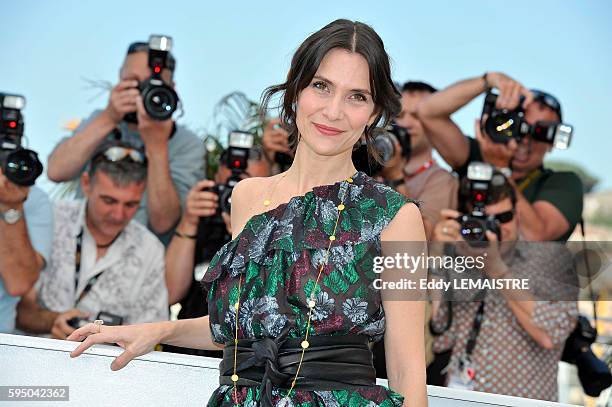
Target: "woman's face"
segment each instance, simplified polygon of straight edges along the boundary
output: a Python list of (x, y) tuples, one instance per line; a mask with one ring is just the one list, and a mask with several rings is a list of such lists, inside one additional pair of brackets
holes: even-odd
[(352, 151), (353, 145), (363, 136), (365, 125), (371, 125), (376, 117), (375, 108), (370, 89), (369, 70), (366, 59), (362, 55), (338, 48), (330, 50), (325, 56), (309, 85), (301, 91), (298, 97), (296, 113), (296, 123), (301, 138), (300, 142), (305, 143), (305, 147), (322, 156), (333, 156), (348, 150)]

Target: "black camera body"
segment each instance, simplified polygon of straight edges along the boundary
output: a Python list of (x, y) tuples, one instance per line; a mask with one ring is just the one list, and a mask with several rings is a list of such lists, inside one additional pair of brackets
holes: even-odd
[(601, 392), (612, 385), (612, 376), (606, 363), (596, 357), (591, 348), (597, 337), (597, 330), (592, 326), (587, 318), (581, 315), (578, 319), (577, 325), (566, 341), (561, 360), (568, 363), (576, 365), (580, 381), (586, 394), (592, 397), (598, 397)]
[[(117, 326), (122, 325), (123, 321), (123, 317), (109, 312), (104, 311), (100, 311), (95, 319), (104, 321), (104, 325), (113, 326)], [(77, 329), (93, 321), (78, 317), (73, 317), (67, 321), (67, 324), (76, 329)]]
[(393, 158), (396, 153), (395, 148), (395, 140), (399, 143), (401, 150), (401, 155), (408, 161), (411, 153), (411, 145), (410, 136), (407, 129), (394, 123), (392, 123), (383, 129), (376, 129), (373, 137), (374, 149), (378, 152), (382, 162), (373, 162), (369, 157), (366, 140), (362, 140), (357, 148), (352, 152), (352, 159), (355, 166), (358, 171), (362, 171), (371, 176), (378, 175), (386, 164)]
[(208, 190), (216, 193), (219, 197), (218, 216), (222, 212), (231, 213), (231, 197), (234, 186), (244, 177), (242, 177), (247, 168), (250, 151), (254, 143), (254, 137), (252, 133), (241, 131), (232, 131), (229, 136), (228, 149), (223, 153), (222, 160), (222, 164), (226, 165), (232, 172), (225, 184), (217, 184)]
[(38, 157), (37, 153), (31, 150), (22, 147), (22, 141), (24, 129), (24, 121), (21, 111), (25, 106), (25, 98), (20, 95), (16, 95), (0, 93), (0, 168), (9, 181), (20, 186), (32, 186), (38, 177), (42, 174), (43, 166)]
[(548, 143), (559, 149), (568, 149), (573, 133), (573, 127), (568, 124), (556, 122), (538, 121), (533, 126), (525, 121), (525, 113), (522, 107), (525, 97), (521, 97), (519, 105), (514, 110), (504, 109), (497, 109), (495, 105), (497, 100), (498, 95), (490, 91), (486, 94), (482, 112), (481, 126), (489, 137), (496, 143), (506, 143), (513, 139), (518, 143), (525, 137), (529, 136), (534, 140)]
[(494, 216), (486, 214), (485, 207), (489, 202), (489, 188), (492, 183), (502, 183), (506, 181), (501, 174), (494, 174), (494, 169), (492, 165), (481, 162), (473, 162), (469, 164), (467, 174), (467, 184), (462, 192), (463, 195), (468, 197), (472, 209), (470, 214), (463, 214), (456, 219), (460, 224), (460, 234), (468, 243), (488, 241), (486, 234), (487, 229), (495, 234), (500, 242), (501, 238), (501, 229), (499, 223)]
[[(162, 70), (166, 68), (174, 71), (174, 66), (170, 66), (168, 57), (172, 46), (172, 38), (168, 36), (158, 35), (151, 35), (149, 39), (148, 65), (152, 72), (151, 76), (146, 80), (139, 83), (138, 89), (142, 97), (145, 110), (150, 117), (155, 120), (162, 121), (170, 119), (178, 107), (179, 99), (175, 90), (164, 82), (161, 76)], [(135, 112), (126, 114), (124, 120), (133, 123), (137, 123), (137, 116)]]

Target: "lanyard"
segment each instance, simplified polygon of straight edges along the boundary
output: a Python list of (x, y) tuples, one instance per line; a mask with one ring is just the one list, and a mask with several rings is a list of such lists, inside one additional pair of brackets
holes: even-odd
[(521, 182), (518, 186), (519, 189), (522, 193), (528, 186), (528, 185), (532, 183), (535, 179), (541, 175), (542, 171), (538, 168), (530, 172)]
[[(74, 280), (75, 292), (76, 293), (79, 281), (81, 268), (82, 246), (83, 232), (83, 228), (81, 228), (80, 232), (77, 236), (76, 241), (75, 264), (75, 276)], [(75, 307), (82, 299), (91, 289), (97, 280), (102, 274), (106, 270), (102, 270), (97, 274), (91, 277), (88, 282), (84, 289), (76, 301)]]
[(421, 173), (430, 168), (433, 164), (434, 163), (433, 158), (430, 158), (430, 159), (420, 166), (418, 169), (411, 173), (406, 173), (406, 178), (411, 178)]
[(469, 336), (466, 347), (466, 354), (468, 357), (472, 354), (475, 347), (477, 338), (479, 334), (484, 316), (484, 309), (485, 303), (484, 298), (480, 303), (479, 307), (475, 316), (472, 329)]

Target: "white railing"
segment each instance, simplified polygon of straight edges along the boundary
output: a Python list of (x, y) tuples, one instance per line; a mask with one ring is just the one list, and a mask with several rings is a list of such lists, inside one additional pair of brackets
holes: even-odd
[[(69, 402), (52, 402), (22, 401), (15, 403), (0, 401), (0, 406), (15, 405), (20, 407), (49, 405), (86, 407), (93, 406), (182, 406), (204, 406), (218, 383), (218, 359), (159, 352), (153, 352), (134, 360), (125, 368), (116, 372), (110, 370), (111, 361), (123, 351), (116, 346), (96, 345), (79, 358), (71, 359), (69, 354), (78, 343), (43, 338), (14, 335), (0, 334), (0, 386), (69, 386)], [(429, 407), (487, 407), (498, 406), (521, 407), (559, 407), (568, 405), (513, 397), (428, 386)]]

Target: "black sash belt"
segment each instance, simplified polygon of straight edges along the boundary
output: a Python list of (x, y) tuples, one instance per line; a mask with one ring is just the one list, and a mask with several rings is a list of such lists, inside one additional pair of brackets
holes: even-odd
[[(317, 336), (309, 337), (309, 346), (304, 353), (303, 362), (294, 389), (307, 390), (330, 390), (347, 389), (374, 385), (376, 380), (376, 372), (373, 366), (372, 353), (368, 345), (367, 337), (359, 335), (349, 336)], [(286, 389), (290, 388), (300, 360), (302, 338), (288, 339), (282, 333), (278, 338), (248, 339), (238, 340), (237, 363), (238, 386), (259, 386), (262, 406), (272, 406), (272, 386)], [(233, 385), (231, 378), (234, 366), (234, 342), (224, 346), (223, 357), (220, 367), (220, 385)]]

